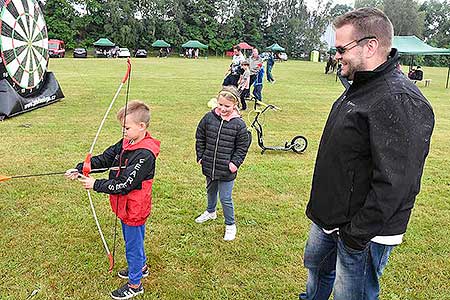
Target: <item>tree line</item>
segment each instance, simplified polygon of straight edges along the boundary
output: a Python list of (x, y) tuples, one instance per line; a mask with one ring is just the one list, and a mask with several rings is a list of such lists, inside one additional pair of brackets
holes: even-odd
[[(89, 47), (100, 37), (106, 37), (122, 47), (133, 49), (143, 48), (150, 49), (151, 43), (158, 39), (163, 39), (171, 43), (176, 51), (188, 40), (194, 39), (209, 45), (209, 52), (220, 55), (237, 43), (244, 41), (261, 49), (276, 42), (283, 46), (290, 57), (299, 57), (313, 50), (327, 50), (320, 38), (326, 28), (335, 17), (353, 9), (346, 5), (333, 5), (333, 0), (317, 0), (314, 8), (308, 8), (305, 0), (46, 0), (43, 4), (44, 14), (46, 19), (49, 37), (64, 40), (68, 48), (73, 48), (78, 46)], [(450, 48), (450, 0), (427, 0), (421, 4), (416, 0), (355, 0), (355, 7), (371, 6), (380, 8), (385, 12), (394, 24), (395, 35), (415, 35), (436, 47)], [(432, 59), (429, 64), (445, 62)]]

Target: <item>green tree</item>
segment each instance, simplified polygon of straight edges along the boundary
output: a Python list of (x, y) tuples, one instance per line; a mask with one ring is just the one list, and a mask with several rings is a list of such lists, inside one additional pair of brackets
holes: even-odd
[(320, 38), (329, 22), (330, 16), (331, 1), (325, 2), (321, 0), (317, 1), (315, 9), (309, 11), (303, 0), (286, 0), (278, 5), (277, 9), (272, 16), (272, 23), (266, 32), (270, 38), (270, 34), (276, 33), (277, 39), (286, 49), (289, 55), (293, 57), (299, 57), (310, 52), (311, 50), (323, 48)]
[(330, 21), (329, 20), (330, 11), (332, 3), (331, 1), (325, 2), (321, 0), (317, 0), (316, 8), (311, 11), (308, 11), (308, 19), (307, 26), (305, 29), (305, 37), (304, 41), (303, 46), (308, 52), (312, 50), (318, 50), (323, 48), (323, 44), (320, 39)]
[(104, 26), (107, 22), (107, 14), (106, 10), (107, 10), (106, 0), (87, 0), (83, 1), (78, 1), (77, 5), (83, 8), (84, 14), (80, 16), (76, 17), (75, 27), (77, 28), (76, 42), (79, 46), (88, 47), (92, 47), (93, 42), (102, 37), (106, 37)]
[(415, 35), (419, 37), (423, 37), (424, 19), (424, 14), (419, 11), (419, 3), (415, 0), (385, 0), (383, 6), (385, 14), (388, 16), (392, 23), (394, 28), (394, 35)]
[(344, 14), (354, 9), (351, 6), (343, 4), (337, 4), (331, 8), (330, 11), (330, 19), (333, 20), (337, 17)]
[(48, 35), (50, 39), (58, 39), (63, 40), (68, 48), (73, 48), (75, 45), (75, 38), (76, 34), (75, 25), (76, 12), (71, 3), (65, 0), (49, 0), (45, 2), (44, 11), (44, 17), (47, 25)]
[(450, 48), (450, 2), (446, 1), (442, 2), (435, 0), (430, 0), (425, 2), (421, 5), (420, 10), (424, 15), (424, 29), (423, 34), (425, 39), (426, 39), (432, 44), (437, 47), (441, 47)]
[[(255, 46), (260, 47), (262, 46), (263, 30), (263, 26), (265, 21), (261, 16), (262, 11), (264, 11), (266, 3), (262, 0), (238, 0), (238, 8), (237, 17), (241, 19), (242, 29), (240, 33), (240, 39), (245, 41)], [(238, 20), (234, 19), (233, 21), (238, 24)]]
[(179, 49), (182, 44), (188, 40), (185, 37), (185, 32), (186, 26), (185, 21), (186, 5), (185, 1), (181, 0), (165, 0), (161, 5), (161, 9), (156, 26), (155, 37), (158, 38), (162, 38), (172, 44), (175, 48)]
[(217, 11), (217, 15), (216, 19), (218, 23), (219, 29), (217, 32), (216, 38), (213, 43), (216, 43), (216, 53), (222, 53), (230, 49), (235, 45), (240, 42), (239, 34), (243, 27), (243, 25), (241, 21), (236, 15), (238, 4), (236, 0), (218, 0), (215, 4)]
[[(185, 35), (187, 39), (195, 39), (201, 42), (208, 44), (212, 41), (214, 41), (218, 31), (218, 23), (216, 20), (216, 15), (217, 11), (214, 5), (214, 0), (196, 0), (189, 3), (186, 8), (185, 20), (186, 26), (185, 31)], [(217, 43), (213, 42), (211, 46), (215, 49)]]
[[(450, 5), (449, 1), (444, 1), (442, 2), (434, 0), (430, 0), (425, 2), (421, 5), (420, 10), (424, 15), (424, 28), (423, 35), (426, 41), (432, 46), (446, 48), (450, 48)], [(447, 66), (450, 62), (449, 56), (425, 56), (424, 61), (425, 65), (438, 66)]]
[(375, 7), (380, 9), (383, 10), (383, 4), (384, 0), (355, 0), (355, 9), (361, 8), (364, 7)]

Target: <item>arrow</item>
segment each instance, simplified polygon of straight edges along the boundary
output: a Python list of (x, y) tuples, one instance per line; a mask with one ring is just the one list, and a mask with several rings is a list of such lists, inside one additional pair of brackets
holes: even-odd
[[(31, 174), (22, 175), (6, 176), (0, 175), (0, 182), (5, 181), (12, 179), (24, 178), (37, 177), (46, 176), (59, 175), (63, 175), (67, 172), (51, 172), (47, 173)], [(97, 169), (93, 169), (89, 172), (91, 173), (98, 172), (102, 172), (110, 170), (113, 171), (117, 171), (117, 170), (125, 168), (125, 166), (121, 167), (101, 168)], [(75, 174), (75, 171), (71, 172)]]

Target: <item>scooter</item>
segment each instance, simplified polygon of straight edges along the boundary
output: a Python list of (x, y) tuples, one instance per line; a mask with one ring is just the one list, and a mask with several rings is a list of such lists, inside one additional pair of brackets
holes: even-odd
[[(286, 142), (284, 146), (266, 146), (264, 145), (262, 124), (259, 121), (259, 119), (268, 109), (276, 111), (281, 109), (273, 105), (264, 103), (255, 99), (254, 110), (256, 114), (250, 126), (256, 131), (258, 139), (258, 146), (262, 149), (261, 154), (265, 154), (263, 153), (267, 150), (284, 151), (289, 151), (291, 150), (296, 153), (302, 153), (306, 150), (307, 146), (307, 139), (303, 136), (299, 135), (294, 137), (290, 142)], [(261, 106), (265, 107), (262, 110), (257, 107)]]

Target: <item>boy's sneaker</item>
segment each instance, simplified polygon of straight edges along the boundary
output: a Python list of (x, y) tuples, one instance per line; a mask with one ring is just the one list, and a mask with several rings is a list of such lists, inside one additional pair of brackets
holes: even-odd
[[(124, 269), (119, 271), (118, 274), (119, 277), (125, 279), (129, 279), (128, 274), (128, 268), (126, 268)], [(142, 269), (142, 277), (144, 278), (148, 276), (149, 274), (149, 270), (147, 265), (145, 265)]]
[(132, 298), (140, 294), (144, 294), (144, 289), (142, 283), (140, 284), (138, 288), (131, 288), (127, 282), (125, 285), (118, 289), (111, 292), (111, 296), (112, 298), (117, 300), (128, 299)]
[(235, 224), (231, 225), (226, 225), (224, 239), (226, 241), (231, 241), (235, 239), (236, 235), (237, 229)]
[(196, 221), (194, 222), (201, 224), (199, 223), (203, 223), (209, 220), (213, 220), (217, 218), (217, 214), (216, 211), (210, 213), (207, 211), (206, 211), (194, 220)]

